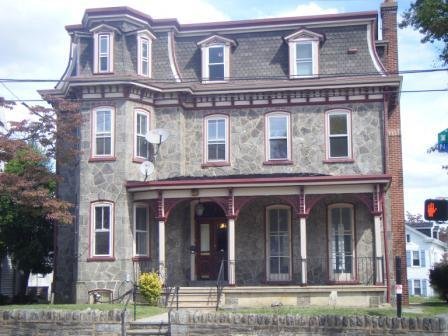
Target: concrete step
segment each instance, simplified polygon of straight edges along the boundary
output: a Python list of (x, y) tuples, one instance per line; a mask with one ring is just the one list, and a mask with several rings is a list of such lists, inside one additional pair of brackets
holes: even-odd
[(161, 322), (131, 322), (128, 329), (126, 333), (127, 336), (134, 336), (155, 335), (169, 335), (169, 324)]

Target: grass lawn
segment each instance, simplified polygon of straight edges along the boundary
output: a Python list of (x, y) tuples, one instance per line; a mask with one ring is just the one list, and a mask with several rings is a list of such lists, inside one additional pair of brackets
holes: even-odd
[[(285, 307), (252, 309), (243, 309), (234, 312), (243, 313), (272, 314), (279, 314), (284, 315), (288, 314), (293, 315), (302, 315), (306, 316), (327, 315), (356, 316), (358, 315), (379, 316), (387, 316), (392, 317), (396, 316), (396, 307), (366, 308), (322, 307)], [(403, 307), (402, 317), (429, 317), (441, 314), (448, 314), (448, 304), (436, 298), (424, 299), (425, 300), (419, 299), (411, 300), (411, 305)]]
[[(0, 306), (0, 311), (4, 310), (23, 309), (55, 310), (68, 310), (72, 311), (79, 310), (85, 310), (89, 308), (103, 311), (114, 310), (112, 309), (122, 310), (124, 305), (118, 304), (52, 304), (28, 304), (26, 305), (6, 305)], [(158, 307), (143, 305), (137, 305), (137, 319), (151, 316), (160, 314), (166, 311), (166, 309)], [(132, 317), (133, 315), (133, 305), (131, 304), (127, 306), (127, 310)]]

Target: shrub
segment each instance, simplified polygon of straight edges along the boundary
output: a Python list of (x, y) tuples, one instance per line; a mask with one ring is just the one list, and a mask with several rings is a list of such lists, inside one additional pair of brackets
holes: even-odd
[(139, 277), (138, 285), (141, 295), (147, 300), (150, 305), (157, 305), (159, 297), (160, 297), (162, 289), (162, 283), (157, 273), (155, 272), (148, 273), (142, 273)]
[(430, 270), (429, 279), (430, 279), (430, 283), (434, 290), (439, 294), (440, 298), (448, 303), (448, 256), (446, 253), (443, 260), (435, 265), (434, 268)]

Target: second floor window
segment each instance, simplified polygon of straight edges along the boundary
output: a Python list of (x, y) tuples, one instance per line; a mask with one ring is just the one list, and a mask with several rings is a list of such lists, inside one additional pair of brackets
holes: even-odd
[(114, 141), (113, 137), (114, 131), (114, 110), (109, 107), (102, 107), (94, 110), (93, 113), (93, 138), (92, 140), (93, 144), (92, 148), (94, 157), (100, 157), (113, 156), (114, 150)]
[(205, 124), (206, 130), (206, 162), (223, 162), (228, 161), (228, 118), (225, 116), (211, 116), (206, 118)]
[(225, 79), (225, 74), (224, 67), (225, 69), (224, 50), (224, 46), (212, 46), (214, 47), (209, 47), (208, 51), (209, 51), (208, 59), (209, 79), (211, 81), (221, 81)]
[(335, 110), (327, 113), (327, 159), (347, 159), (351, 158), (351, 125), (349, 116), (350, 116), (349, 112), (344, 110)]
[(283, 113), (272, 113), (267, 116), (267, 160), (289, 160), (290, 158), (289, 123), (289, 114)]
[(145, 137), (149, 129), (149, 114), (147, 111), (138, 109), (139, 110), (135, 110), (135, 157), (141, 159), (148, 159), (149, 155), (149, 151), (148, 143)]

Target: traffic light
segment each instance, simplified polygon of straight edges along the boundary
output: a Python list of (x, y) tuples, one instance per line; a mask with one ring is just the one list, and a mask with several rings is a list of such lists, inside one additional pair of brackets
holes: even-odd
[(425, 204), (424, 217), (427, 220), (440, 221), (444, 221), (448, 220), (448, 200), (442, 199), (427, 199), (429, 200), (425, 200)]

